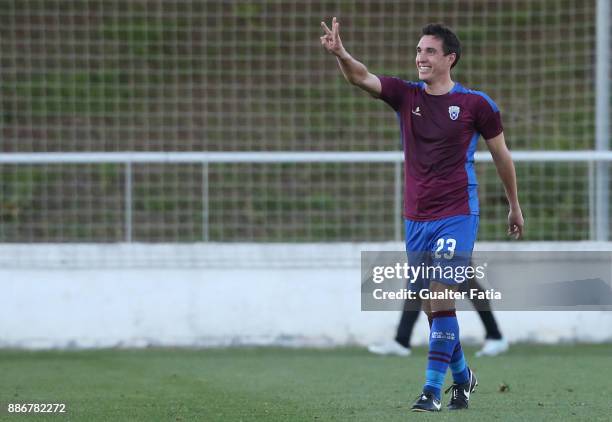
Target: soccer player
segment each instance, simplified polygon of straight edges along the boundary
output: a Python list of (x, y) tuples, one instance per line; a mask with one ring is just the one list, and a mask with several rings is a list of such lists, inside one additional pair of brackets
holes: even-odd
[[(440, 24), (429, 24), (423, 28), (416, 49), (416, 65), (419, 82), (408, 82), (395, 77), (377, 76), (369, 72), (365, 65), (354, 59), (344, 48), (339, 35), (339, 23), (334, 16), (331, 29), (322, 21), (323, 36), (319, 39), (324, 48), (335, 56), (340, 69), (347, 81), (388, 104), (397, 112), (404, 149), (405, 182), (404, 211), (408, 260), (416, 264), (423, 258), (431, 265), (468, 265), (475, 241), (479, 220), (479, 208), (473, 158), (479, 136), (483, 136), (491, 153), (509, 203), (508, 234), (516, 238), (521, 236), (524, 223), (517, 193), (515, 168), (504, 139), (500, 114), (497, 105), (485, 93), (468, 89), (451, 79), (451, 69), (458, 63), (461, 53), (460, 41), (450, 29)], [(467, 408), (471, 394), (477, 385), (476, 377), (467, 365), (459, 340), (459, 328), (456, 316), (454, 299), (448, 295), (458, 289), (455, 280), (440, 276), (435, 279), (423, 281), (424, 287), (434, 294), (447, 296), (423, 300), (423, 308), (431, 322), (428, 360), (423, 390), (412, 407), (413, 411), (431, 412), (441, 410), (441, 392), (446, 372), (450, 365), (453, 378), (451, 399), (447, 407), (453, 410)]]

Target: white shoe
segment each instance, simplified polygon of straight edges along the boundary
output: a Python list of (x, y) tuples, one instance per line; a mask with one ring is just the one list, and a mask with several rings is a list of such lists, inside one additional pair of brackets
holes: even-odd
[(374, 354), (388, 356), (401, 356), (405, 357), (411, 355), (411, 348), (406, 348), (401, 345), (393, 340), (391, 340), (386, 342), (374, 344), (368, 346), (368, 351)]
[(509, 342), (504, 338), (499, 339), (487, 339), (484, 344), (481, 350), (477, 351), (475, 355), (476, 357), (487, 356), (496, 356), (500, 354), (505, 353), (509, 348)]

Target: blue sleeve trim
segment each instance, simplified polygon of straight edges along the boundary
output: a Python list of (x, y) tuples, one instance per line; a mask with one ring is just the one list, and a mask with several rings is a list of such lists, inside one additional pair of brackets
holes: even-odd
[(474, 154), (477, 148), (477, 143), (480, 136), (479, 132), (475, 132), (471, 139), (466, 155), (465, 170), (467, 174), (468, 182), (467, 191), (468, 189), (468, 202), (471, 215), (472, 214), (478, 215), (479, 213), (478, 184), (474, 164)]
[(405, 84), (412, 88), (424, 88), (424, 83), (422, 82), (417, 82), (402, 80)]
[(464, 87), (458, 83), (455, 83), (455, 85), (451, 91), (451, 93), (462, 93), (478, 95), (484, 98), (492, 108), (494, 112), (498, 112), (499, 109), (495, 102), (485, 93), (481, 91), (474, 90), (468, 89)]
[(494, 112), (498, 112), (500, 110), (499, 109), (495, 102), (485, 93), (481, 91), (478, 91), (470, 90), (470, 93), (478, 95), (484, 98), (492, 108)]

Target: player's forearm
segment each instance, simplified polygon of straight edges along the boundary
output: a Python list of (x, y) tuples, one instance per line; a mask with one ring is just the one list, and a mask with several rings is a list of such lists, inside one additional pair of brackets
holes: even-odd
[(354, 85), (358, 85), (366, 79), (369, 73), (367, 67), (363, 64), (352, 57), (348, 52), (345, 51), (341, 54), (336, 56), (339, 67), (345, 78), (348, 82)]
[(494, 162), (496, 166), (498, 174), (502, 182), (510, 208), (515, 209), (519, 209), (520, 207), (517, 190), (516, 172), (515, 167), (509, 152), (497, 156), (493, 155)]

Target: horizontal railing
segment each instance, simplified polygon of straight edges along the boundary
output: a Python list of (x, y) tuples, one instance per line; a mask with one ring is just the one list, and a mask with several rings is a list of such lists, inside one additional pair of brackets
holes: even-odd
[[(401, 200), (402, 194), (402, 171), (401, 167), (404, 157), (401, 151), (381, 152), (260, 152), (49, 152), (21, 153), (0, 153), (0, 164), (10, 165), (23, 164), (37, 165), (50, 164), (125, 164), (125, 241), (132, 242), (132, 195), (133, 191), (132, 164), (157, 163), (202, 163), (203, 227), (202, 237), (204, 241), (209, 241), (209, 204), (208, 165), (215, 163), (384, 163), (394, 163), (395, 216), (394, 239), (401, 240), (402, 236)], [(607, 179), (599, 181), (595, 174), (607, 174), (608, 162), (612, 161), (612, 151), (579, 150), (581, 151), (512, 151), (512, 157), (515, 162), (589, 162), (589, 205), (591, 217), (591, 240), (608, 241), (608, 192)], [(492, 156), (487, 151), (475, 153), (475, 162), (492, 162)]]

